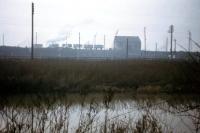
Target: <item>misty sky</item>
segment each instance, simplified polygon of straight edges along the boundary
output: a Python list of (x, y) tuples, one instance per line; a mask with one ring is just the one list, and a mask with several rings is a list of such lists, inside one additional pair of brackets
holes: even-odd
[[(147, 50), (155, 50), (155, 44), (157, 41), (159, 50), (165, 50), (166, 37), (169, 37), (168, 28), (172, 23), (175, 27), (175, 31), (174, 35), (176, 38), (178, 43), (187, 48), (188, 42), (188, 31), (192, 31), (192, 36), (195, 41), (200, 42), (200, 0), (32, 0), (35, 4), (35, 30), (38, 34), (38, 43), (43, 43), (46, 47), (48, 42), (62, 40), (68, 36), (68, 43), (78, 43), (78, 32), (81, 32), (81, 43), (94, 42), (95, 34), (97, 38), (96, 43), (103, 43), (103, 35), (106, 34), (106, 48), (112, 47), (113, 42), (113, 38), (117, 30), (119, 30), (118, 35), (128, 35), (139, 36), (142, 41), (142, 49), (144, 48), (143, 41), (143, 31), (144, 25), (147, 29)], [(31, 0), (0, 0), (0, 35), (5, 34), (6, 45), (25, 46), (30, 47), (31, 41)], [(0, 45), (2, 45), (2, 37), (0, 40)], [(193, 47), (193, 51), (198, 48)], [(57, 41), (61, 43), (63, 41)]]

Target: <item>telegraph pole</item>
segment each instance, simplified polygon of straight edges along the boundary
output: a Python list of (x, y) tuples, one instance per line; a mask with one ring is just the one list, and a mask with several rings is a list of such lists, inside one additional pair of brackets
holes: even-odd
[(66, 48), (67, 46), (68, 36), (66, 36)]
[(176, 59), (176, 39), (174, 39), (174, 53)]
[(105, 49), (105, 43), (106, 39), (105, 41), (106, 38), (104, 34), (104, 51)]
[(126, 50), (126, 59), (128, 59), (128, 39), (127, 37), (127, 41)]
[(80, 31), (79, 33), (79, 51), (80, 49)]
[(36, 34), (36, 39), (35, 42), (36, 40), (35, 44), (37, 44), (37, 31)]
[(191, 52), (191, 32), (189, 30), (188, 35), (189, 35), (189, 39), (188, 42), (189, 40), (188, 48), (188, 52)]
[(33, 46), (34, 40), (34, 3), (32, 3), (32, 31), (31, 35), (32, 33), (31, 42), (31, 57), (32, 61), (34, 57), (33, 51), (34, 53), (33, 48), (34, 50), (34, 44)]
[(145, 50), (145, 58), (146, 56), (146, 27), (144, 27), (144, 38)]
[(173, 44), (173, 37), (174, 27), (175, 26), (171, 25), (169, 31), (169, 32), (171, 35), (171, 44), (170, 49), (171, 59), (173, 59), (173, 56), (172, 58), (173, 54), (172, 46)]
[(155, 48), (156, 46), (155, 51), (155, 57), (157, 57), (157, 43), (156, 41), (156, 45)]
[(166, 38), (166, 52), (168, 52), (168, 38)]
[(94, 39), (93, 50), (95, 47), (96, 43), (96, 39), (97, 33), (94, 35)]
[(79, 34), (79, 40), (78, 53), (78, 58), (79, 60), (80, 52), (80, 31)]
[(4, 46), (5, 45), (4, 34), (2, 36), (2, 45)]

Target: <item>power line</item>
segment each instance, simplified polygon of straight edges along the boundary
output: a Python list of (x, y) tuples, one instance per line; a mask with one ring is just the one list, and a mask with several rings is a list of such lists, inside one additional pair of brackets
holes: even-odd
[(195, 41), (192, 39), (190, 40), (199, 48), (200, 48), (200, 44), (199, 44)]
[(189, 51), (187, 49), (180, 44), (176, 42), (176, 44), (180, 47), (185, 50), (185, 52), (189, 53), (188, 54), (194, 61), (195, 59), (194, 55), (193, 55), (189, 52), (186, 51)]
[(177, 45), (187, 52), (188, 50), (180, 44), (176, 42), (176, 46)]

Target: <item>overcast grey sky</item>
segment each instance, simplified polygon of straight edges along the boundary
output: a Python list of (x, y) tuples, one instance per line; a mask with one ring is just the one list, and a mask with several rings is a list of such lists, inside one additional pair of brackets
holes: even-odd
[[(147, 27), (147, 50), (155, 50), (155, 44), (157, 41), (159, 50), (165, 50), (165, 45), (166, 37), (169, 37), (168, 31), (169, 25), (173, 24), (175, 27), (175, 36), (178, 42), (187, 48), (188, 42), (188, 30), (192, 32), (193, 39), (200, 43), (200, 0), (31, 0), (0, 0), (0, 34), (5, 34), (6, 45), (30, 46), (31, 30), (31, 2), (35, 2), (35, 29), (38, 33), (38, 42), (45, 44), (49, 41), (59, 40), (68, 37), (68, 43), (78, 43), (78, 32), (81, 32), (81, 43), (92, 42), (94, 41), (94, 35), (97, 34), (97, 43), (103, 43), (103, 35), (106, 34), (106, 47), (112, 47), (112, 42), (116, 31), (119, 30), (118, 35), (130, 35), (139, 36), (142, 41), (142, 48), (144, 48), (143, 41), (143, 30), (144, 26)], [(2, 45), (2, 39), (0, 45)], [(196, 50), (196, 47), (192, 48)]]

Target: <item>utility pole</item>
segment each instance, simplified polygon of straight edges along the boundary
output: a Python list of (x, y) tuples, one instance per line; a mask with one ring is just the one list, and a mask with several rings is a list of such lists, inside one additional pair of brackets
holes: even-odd
[(174, 53), (176, 59), (176, 39), (174, 39)]
[(68, 36), (66, 36), (66, 48), (67, 46)]
[(104, 51), (105, 49), (105, 43), (106, 39), (105, 41), (106, 38), (104, 34)]
[(145, 58), (146, 56), (146, 27), (144, 27), (144, 38), (145, 50)]
[(119, 30), (117, 28), (117, 30), (114, 37), (113, 46), (113, 60), (115, 58), (116, 52), (116, 47), (115, 44), (116, 46), (115, 41), (116, 36), (117, 37)]
[(155, 48), (156, 46), (155, 51), (155, 57), (157, 57), (157, 43), (156, 41), (156, 45)]
[(191, 32), (189, 30), (188, 35), (189, 35), (189, 39), (188, 42), (189, 40), (188, 48), (188, 52), (191, 52)]
[(32, 3), (32, 32), (31, 45), (31, 57), (32, 61), (34, 57), (33, 51), (34, 53), (33, 48), (34, 50), (34, 44), (33, 46), (34, 40), (34, 3)]
[(126, 50), (126, 59), (128, 59), (128, 39), (127, 37), (127, 41)]
[(78, 54), (78, 58), (79, 60), (80, 52), (80, 31), (79, 34), (79, 43)]
[(94, 35), (94, 39), (93, 50), (95, 47), (96, 43), (96, 39), (97, 33)]
[(36, 34), (36, 39), (35, 42), (36, 40), (35, 44), (37, 44), (37, 31)]
[(5, 45), (4, 34), (2, 36), (2, 45), (4, 46)]
[(166, 38), (166, 52), (168, 52), (168, 38)]
[(173, 54), (172, 46), (173, 44), (173, 37), (174, 27), (175, 26), (171, 25), (169, 31), (169, 32), (171, 35), (171, 44), (170, 49), (171, 59), (173, 59), (173, 56), (172, 58)]
[(79, 33), (79, 51), (80, 49), (80, 31)]
[(166, 56), (168, 59), (168, 36), (166, 39)]

